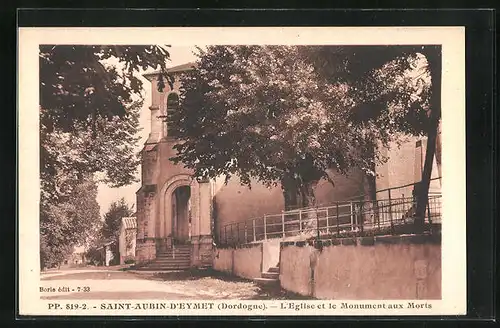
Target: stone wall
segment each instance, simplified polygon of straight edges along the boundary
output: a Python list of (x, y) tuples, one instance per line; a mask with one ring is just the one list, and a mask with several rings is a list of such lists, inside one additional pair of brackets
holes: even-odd
[(149, 239), (141, 240), (143, 239), (138, 239), (136, 245), (136, 262), (139, 263), (143, 263), (151, 261), (155, 259), (156, 257), (156, 249), (155, 240), (153, 239)]
[(191, 266), (200, 268), (201, 267), (212, 267), (214, 255), (213, 242), (212, 238), (209, 234), (205, 236), (198, 236), (192, 237), (191, 244)]
[(303, 295), (323, 299), (362, 300), (364, 299), (383, 300), (410, 299), (441, 299), (441, 243), (439, 235), (416, 235), (414, 236), (387, 236), (339, 239), (325, 242), (321, 250), (302, 242), (285, 242), (281, 243), (280, 266), (280, 276), (281, 286), (285, 289)]
[(235, 248), (218, 248), (214, 250), (214, 255), (212, 269), (248, 279), (252, 279), (261, 277), (261, 273), (263, 269), (263, 243), (252, 243), (239, 246)]
[(230, 274), (234, 273), (233, 272), (233, 257), (234, 253), (232, 248), (218, 248), (214, 250), (213, 266), (212, 267), (214, 270)]
[(233, 262), (233, 274), (240, 277), (250, 279), (261, 277), (262, 267), (262, 243), (250, 244), (243, 245), (234, 249)]
[(261, 277), (261, 273), (266, 271), (271, 267), (278, 265), (280, 254), (280, 238), (273, 240), (268, 240), (260, 242), (241, 245), (237, 247), (219, 248), (214, 249), (213, 263), (212, 267), (214, 270), (236, 275), (237, 276), (249, 279), (257, 278)]

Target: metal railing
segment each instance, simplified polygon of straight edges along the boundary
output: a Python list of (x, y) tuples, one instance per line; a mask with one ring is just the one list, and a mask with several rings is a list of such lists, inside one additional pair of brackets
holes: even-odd
[[(220, 244), (227, 245), (235, 245), (260, 241), (272, 238), (285, 238), (303, 234), (321, 238), (336, 237), (346, 235), (358, 236), (366, 235), (411, 233), (414, 228), (413, 224), (415, 217), (416, 197), (402, 197), (383, 199), (374, 201), (360, 200), (335, 202), (327, 206), (322, 206), (285, 211), (278, 214), (273, 214), (240, 222), (229, 223), (219, 229), (218, 239)], [(430, 230), (441, 223), (441, 194), (433, 194), (428, 196), (428, 202), (425, 217), (424, 228)]]

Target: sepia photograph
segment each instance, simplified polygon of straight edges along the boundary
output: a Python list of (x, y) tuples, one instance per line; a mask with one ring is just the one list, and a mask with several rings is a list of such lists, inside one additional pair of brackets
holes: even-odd
[(20, 53), (37, 73), (20, 68), (20, 85), (38, 89), (38, 98), (20, 102), (21, 127), (30, 149), (25, 183), (40, 183), (20, 205), (20, 239), (20, 263), (21, 305), (37, 314), (164, 315), (221, 315), (290, 314), (294, 315), (459, 314), (465, 312), (465, 207), (463, 157), (465, 110), (463, 28), (426, 28), (417, 29), (365, 28), (365, 33), (345, 27), (341, 33), (305, 29), (300, 38), (292, 28), (267, 28), (269, 36), (250, 37), (253, 28), (199, 29), (178, 29), (155, 40), (152, 34), (112, 30), (86, 29), (70, 35), (56, 29), (21, 33)]

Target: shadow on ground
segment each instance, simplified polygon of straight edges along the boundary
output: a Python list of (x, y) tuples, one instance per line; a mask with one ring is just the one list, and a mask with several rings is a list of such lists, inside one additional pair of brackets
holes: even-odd
[(217, 281), (229, 283), (250, 283), (255, 284), (254, 292), (247, 296), (238, 299), (255, 300), (312, 300), (314, 298), (292, 293), (282, 289), (278, 286), (272, 287), (264, 287), (257, 285), (251, 280), (234, 276), (208, 268), (209, 269), (195, 269), (183, 271), (178, 271), (155, 273), (151, 273), (147, 279), (163, 281), (195, 281), (207, 278), (210, 278), (216, 285)]

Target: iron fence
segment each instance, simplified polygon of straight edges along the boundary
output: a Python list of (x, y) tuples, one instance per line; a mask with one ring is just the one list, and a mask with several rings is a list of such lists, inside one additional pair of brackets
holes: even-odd
[[(336, 202), (328, 206), (290, 210), (277, 214), (273, 214), (240, 222), (229, 223), (219, 229), (219, 243), (226, 245), (234, 245), (254, 242), (274, 238), (280, 238), (284, 239), (302, 234), (324, 238), (346, 235), (363, 235), (412, 233), (415, 227), (414, 223), (417, 203), (415, 197), (402, 197), (383, 199), (374, 201), (358, 200)], [(439, 227), (441, 222), (441, 194), (430, 194), (428, 200), (424, 221), (424, 229), (432, 231), (434, 227)]]

